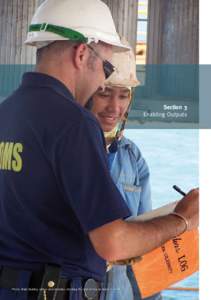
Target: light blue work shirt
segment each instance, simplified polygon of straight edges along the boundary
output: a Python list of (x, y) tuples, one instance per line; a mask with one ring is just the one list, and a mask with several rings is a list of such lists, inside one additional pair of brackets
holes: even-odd
[[(150, 185), (150, 175), (148, 166), (139, 149), (134, 143), (126, 138), (124, 137), (118, 142), (117, 151), (113, 153), (108, 153), (108, 161), (111, 175), (116, 185), (121, 193), (131, 212), (132, 216), (136, 216), (152, 209)], [(105, 285), (107, 290), (105, 300), (130, 300), (134, 299), (136, 300), (141, 299), (135, 281), (131, 268), (126, 266), (114, 266), (106, 275)], [(146, 299), (154, 300), (160, 300), (160, 294)], [(134, 286), (132, 290), (131, 284)]]

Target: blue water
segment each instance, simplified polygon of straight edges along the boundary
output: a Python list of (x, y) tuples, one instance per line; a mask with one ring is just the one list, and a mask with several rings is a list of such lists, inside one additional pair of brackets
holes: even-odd
[[(187, 191), (194, 187), (198, 187), (198, 155), (199, 151), (198, 146), (198, 131), (189, 129), (188, 130), (176, 129), (163, 130), (155, 129), (127, 129), (125, 132), (125, 136), (129, 138), (137, 144), (146, 160), (149, 166), (151, 174), (152, 198), (153, 208), (156, 208), (181, 198), (179, 194), (172, 189), (173, 184), (178, 185), (182, 190)], [(199, 293), (190, 291), (163, 291), (163, 300), (199, 300)], [(198, 272), (188, 278), (176, 284), (176, 286), (189, 287), (198, 287)]]

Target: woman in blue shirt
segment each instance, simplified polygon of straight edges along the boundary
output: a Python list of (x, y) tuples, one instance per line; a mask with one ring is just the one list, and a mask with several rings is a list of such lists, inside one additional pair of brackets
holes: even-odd
[[(132, 50), (124, 53), (113, 54), (112, 63), (116, 68), (116, 71), (112, 74), (106, 82), (104, 88), (100, 88), (92, 98), (92, 111), (100, 123), (105, 135), (108, 157), (108, 161), (112, 177), (124, 198), (133, 216), (136, 216), (152, 209), (150, 191), (149, 172), (149, 168), (138, 147), (130, 140), (123, 136), (123, 131), (132, 98), (132, 89), (140, 84), (136, 77), (136, 69), (135, 58)], [(106, 274), (105, 284), (107, 291), (106, 296), (106, 300), (136, 300), (141, 299), (133, 274), (131, 267), (124, 265), (116, 265)], [(158, 294), (149, 298), (151, 300), (160, 300), (162, 295)]]

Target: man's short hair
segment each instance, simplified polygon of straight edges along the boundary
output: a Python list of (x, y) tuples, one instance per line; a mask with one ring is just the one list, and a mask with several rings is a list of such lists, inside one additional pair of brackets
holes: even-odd
[(36, 56), (36, 62), (38, 65), (41, 61), (43, 57), (48, 51), (52, 50), (56, 53), (54, 54), (60, 54), (65, 50), (68, 48), (72, 47), (78, 43), (74, 42), (73, 42), (69, 40), (63, 40), (61, 41), (55, 41), (49, 44), (48, 45), (41, 48), (37, 49)]

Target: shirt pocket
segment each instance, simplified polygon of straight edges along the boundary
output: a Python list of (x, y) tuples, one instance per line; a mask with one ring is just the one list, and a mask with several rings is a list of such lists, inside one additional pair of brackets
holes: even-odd
[(141, 193), (142, 189), (142, 187), (140, 186), (129, 184), (127, 184), (123, 183), (122, 186), (123, 186), (123, 190), (126, 192), (137, 193), (135, 192), (140, 193)]
[(141, 186), (134, 185), (134, 184), (123, 183), (122, 186), (123, 192), (123, 196), (127, 205), (129, 208), (133, 216), (136, 216), (138, 212), (138, 209), (140, 205), (141, 197)]

